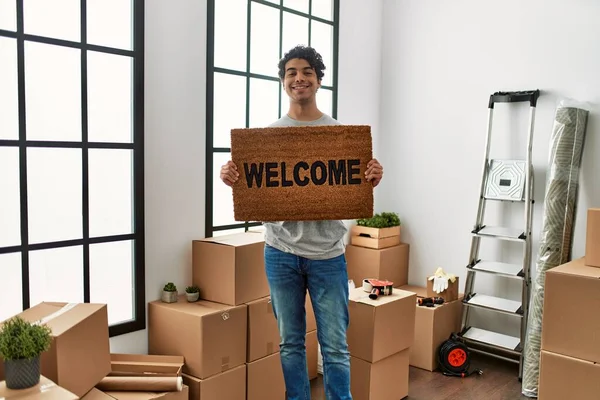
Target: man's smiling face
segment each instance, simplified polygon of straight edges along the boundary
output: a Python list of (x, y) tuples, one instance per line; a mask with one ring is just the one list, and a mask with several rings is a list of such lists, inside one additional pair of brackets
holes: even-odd
[(306, 60), (297, 58), (287, 61), (285, 68), (284, 87), (286, 92), (292, 101), (300, 103), (305, 103), (314, 99), (318, 88), (320, 87), (320, 83), (317, 78), (315, 71)]

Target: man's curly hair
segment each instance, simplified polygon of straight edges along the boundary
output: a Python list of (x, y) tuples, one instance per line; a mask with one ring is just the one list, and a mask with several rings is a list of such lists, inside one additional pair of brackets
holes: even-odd
[(316, 72), (318, 81), (321, 81), (324, 75), (324, 71), (326, 68), (323, 62), (322, 57), (314, 48), (302, 45), (298, 45), (287, 52), (279, 62), (278, 66), (280, 79), (283, 80), (285, 75), (285, 64), (292, 59), (298, 58), (306, 60), (309, 64)]

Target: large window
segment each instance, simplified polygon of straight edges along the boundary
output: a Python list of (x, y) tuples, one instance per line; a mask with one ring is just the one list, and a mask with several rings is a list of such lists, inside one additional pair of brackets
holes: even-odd
[(110, 0), (0, 0), (0, 283), (0, 321), (42, 302), (87, 302), (107, 304), (111, 336), (145, 328), (143, 170), (143, 0)]
[(265, 127), (278, 119), (288, 108), (288, 99), (278, 78), (278, 61), (290, 49), (299, 44), (313, 46), (322, 56), (326, 69), (321, 88), (317, 93), (317, 104), (321, 110), (335, 118), (337, 114), (337, 65), (339, 0), (208, 0), (207, 148), (206, 181), (206, 222), (205, 233), (207, 237), (236, 232), (242, 232), (260, 224), (252, 221), (242, 222), (234, 221), (233, 202), (230, 189), (219, 180), (220, 167), (230, 158), (230, 132), (232, 128)]

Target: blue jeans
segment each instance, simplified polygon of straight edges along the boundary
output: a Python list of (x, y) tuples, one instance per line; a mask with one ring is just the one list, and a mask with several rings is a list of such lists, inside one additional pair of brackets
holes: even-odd
[(324, 387), (327, 400), (351, 400), (350, 385), (350, 357), (347, 346), (346, 333), (349, 322), (348, 307), (348, 282), (345, 255), (325, 260), (312, 260), (286, 253), (265, 245), (265, 261), (266, 273), (270, 289), (272, 303), (281, 339), (280, 352), (282, 366), (288, 400), (309, 400), (311, 391), (308, 376), (305, 345), (306, 325), (305, 297), (308, 290), (314, 310), (317, 327), (317, 335), (323, 359), (323, 369)]

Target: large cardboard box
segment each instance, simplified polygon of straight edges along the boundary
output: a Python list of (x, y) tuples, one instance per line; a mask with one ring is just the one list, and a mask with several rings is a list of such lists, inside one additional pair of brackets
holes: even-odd
[(541, 344), (542, 350), (548, 351), (593, 362), (600, 362), (600, 346), (598, 345), (600, 337), (600, 319), (595, 312), (600, 309), (600, 268), (586, 266), (584, 258), (579, 258), (546, 271)]
[(351, 356), (351, 392), (354, 400), (397, 400), (402, 399), (408, 396), (409, 376), (409, 349), (405, 349), (374, 363), (370, 363), (364, 360)]
[[(41, 373), (56, 384), (80, 397), (91, 390), (95, 385), (111, 371), (109, 335), (107, 308), (105, 304), (66, 303), (44, 302), (36, 305), (17, 315), (28, 321), (40, 321), (47, 324), (52, 331), (52, 343), (50, 349), (41, 355)], [(3, 364), (0, 360), (0, 380), (4, 378)]]
[(402, 244), (382, 249), (375, 249), (351, 245), (348, 245), (345, 252), (347, 264), (348, 278), (354, 281), (357, 287), (361, 286), (363, 280), (368, 278), (385, 279), (394, 282), (394, 287), (399, 287), (408, 284), (409, 245), (403, 242)]
[(310, 380), (317, 378), (318, 374), (318, 345), (317, 330), (312, 331), (307, 333), (305, 339), (306, 353), (307, 359), (308, 375)]
[(543, 400), (589, 399), (596, 399), (600, 398), (600, 365), (593, 362), (578, 359), (542, 350), (540, 361), (540, 373), (538, 399)]
[(178, 303), (164, 303), (160, 301), (151, 302), (148, 306), (148, 353), (158, 355), (179, 355), (185, 357), (184, 373), (203, 379), (236, 367), (245, 363), (246, 359), (247, 333), (247, 305), (232, 306), (206, 301), (200, 301), (193, 303), (186, 302), (185, 296), (180, 296)]
[(264, 242), (263, 233), (253, 232), (247, 232), (193, 241), (193, 251), (192, 282), (200, 288), (200, 298), (206, 300), (231, 305), (239, 305), (265, 297), (269, 295), (269, 290), (264, 263)]
[(183, 383), (189, 387), (189, 400), (209, 400), (216, 399), (239, 400), (246, 400), (246, 377), (247, 375), (246, 364), (245, 364), (212, 376), (206, 379), (200, 379), (190, 375), (183, 374)]
[(381, 296), (377, 299), (373, 300), (369, 298), (367, 293), (359, 288), (350, 291), (349, 312), (350, 319), (347, 334), (348, 349), (351, 355), (357, 358), (373, 363), (399, 352), (410, 347), (414, 341), (415, 319), (416, 312), (415, 307), (416, 297), (415, 293), (394, 288), (391, 295)]
[(285, 383), (281, 364), (280, 353), (278, 352), (247, 364), (247, 400), (281, 400), (285, 399)]
[(78, 400), (80, 397), (57, 385), (46, 377), (42, 375), (38, 384), (30, 388), (24, 389), (10, 389), (6, 387), (6, 381), (0, 381), (0, 399), (5, 400)]
[[(436, 370), (438, 367), (437, 355), (440, 345), (449, 338), (451, 334), (460, 330), (462, 301), (462, 295), (457, 300), (432, 307), (427, 307), (416, 305), (415, 327), (414, 342), (410, 349), (409, 361), (411, 366), (417, 367), (425, 370), (432, 371)], [(400, 289), (416, 293), (417, 299), (427, 297), (427, 288), (408, 285), (400, 288)]]
[(600, 267), (600, 208), (592, 208), (588, 210), (586, 232), (586, 240), (585, 261), (586, 265), (597, 267)]

